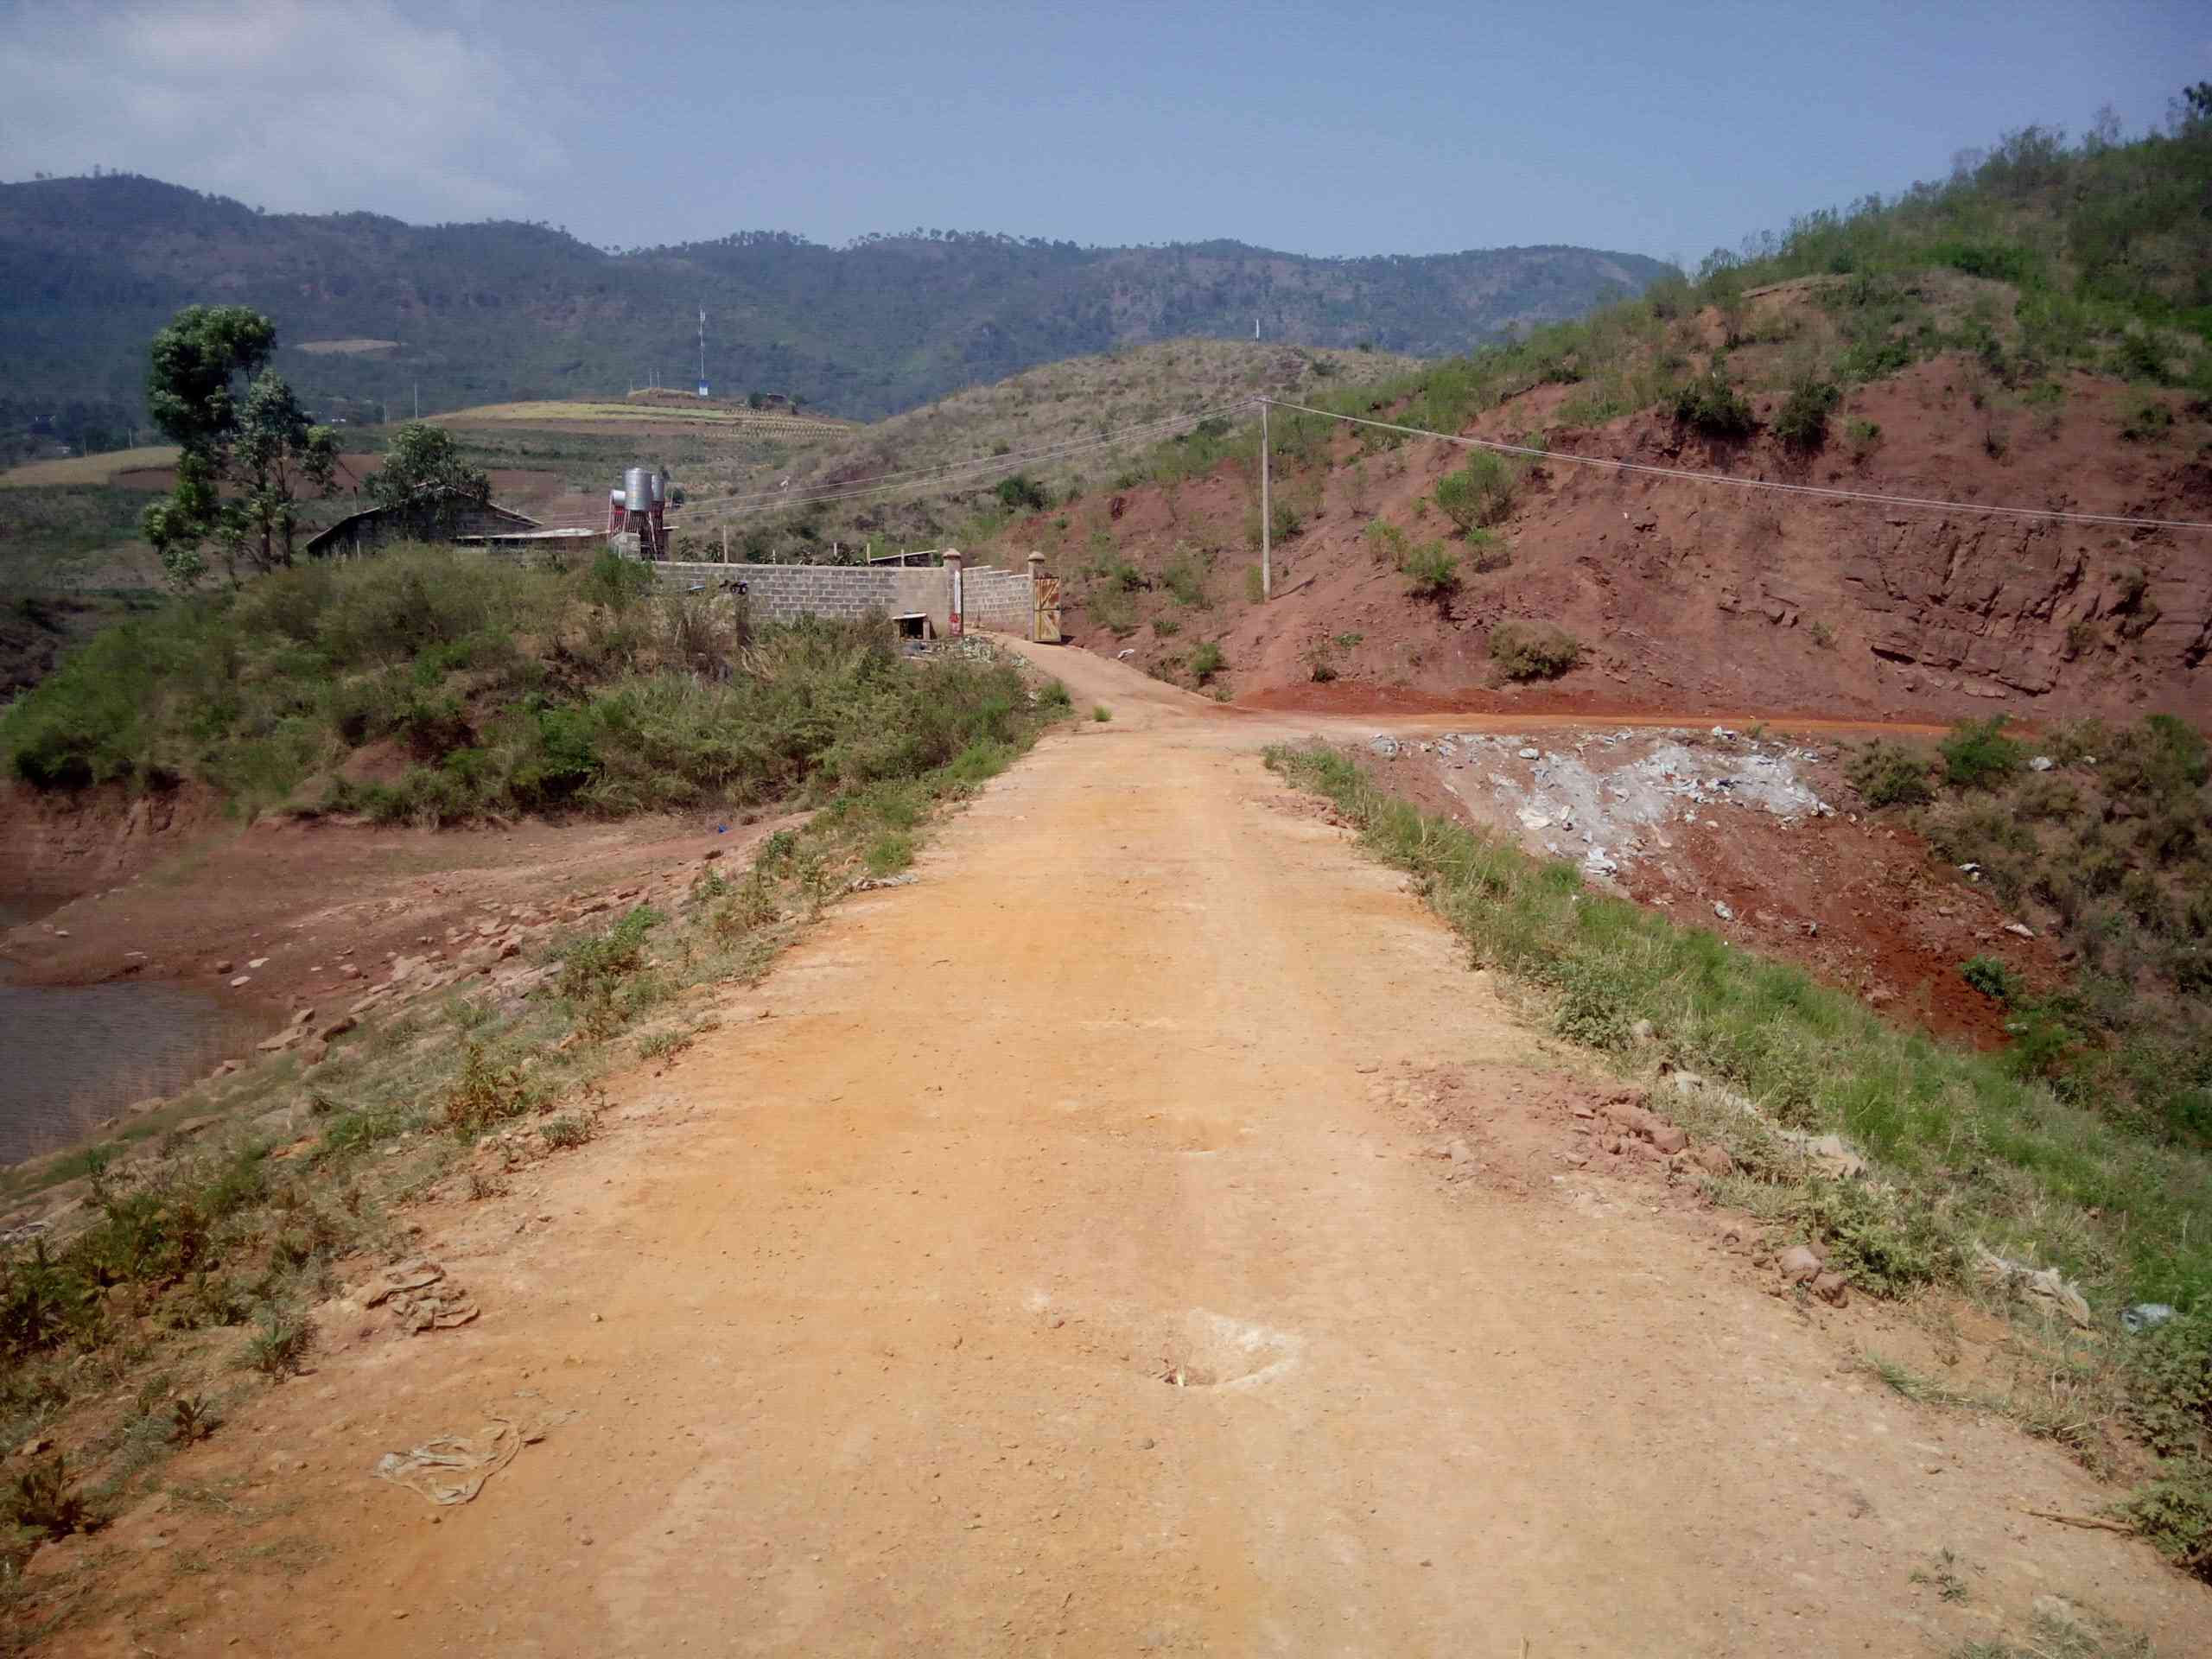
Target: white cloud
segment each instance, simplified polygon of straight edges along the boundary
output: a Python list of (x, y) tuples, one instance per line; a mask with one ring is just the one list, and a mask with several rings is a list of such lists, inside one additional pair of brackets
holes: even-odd
[(97, 163), (219, 192), (276, 210), (315, 211), (363, 207), (419, 220), (523, 214), (537, 188), (560, 177), (568, 160), (552, 124), (587, 89), (531, 65), (513, 46), (413, 21), (387, 0), (245, 0), (213, 4), (186, 3), (10, 8), (1, 35), (12, 82), (0, 130), (0, 176), (82, 172)]

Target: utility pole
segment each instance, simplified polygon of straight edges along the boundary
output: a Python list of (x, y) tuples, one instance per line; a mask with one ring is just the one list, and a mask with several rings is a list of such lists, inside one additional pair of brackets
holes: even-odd
[(1260, 399), (1262, 413), (1260, 446), (1260, 456), (1262, 602), (1271, 600), (1271, 531), (1270, 464), (1268, 428), (1268, 399)]
[(419, 422), (420, 412), (419, 380), (413, 382), (413, 396), (414, 418)]

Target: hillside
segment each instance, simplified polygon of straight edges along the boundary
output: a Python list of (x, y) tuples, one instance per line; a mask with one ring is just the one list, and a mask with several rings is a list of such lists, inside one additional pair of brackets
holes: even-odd
[(745, 232), (712, 242), (612, 253), (543, 226), (500, 223), (419, 226), (369, 214), (276, 215), (140, 176), (111, 175), (0, 184), (0, 352), (10, 367), (1, 421), (72, 409), (76, 423), (122, 429), (136, 419), (144, 342), (179, 305), (200, 300), (247, 303), (275, 319), (286, 346), (278, 365), (312, 401), (332, 409), (410, 398), (419, 383), (425, 408), (616, 394), (649, 377), (682, 386), (695, 372), (696, 310), (708, 310), (711, 377), (719, 388), (785, 391), (838, 416), (873, 417), (1060, 358), (1180, 334), (1248, 338), (1256, 319), (1270, 340), (1440, 354), (1639, 289), (1666, 269), (1651, 258), (1564, 246), (1344, 260), (1314, 258), (1225, 243), (1102, 249), (981, 234), (883, 236), (834, 249), (779, 232)]
[[(1496, 494), (1455, 519), (1445, 496), (1473, 489), (1465, 449), (1307, 418), (1275, 422), (1277, 602), (1256, 607), (1255, 436), (1165, 446), (1148, 464), (1149, 486), (1027, 520), (1007, 540), (1041, 545), (1073, 579), (1079, 636), (1192, 683), (1243, 698), (1546, 699), (1560, 705), (1948, 715), (1980, 705), (2064, 714), (2159, 709), (2202, 717), (2212, 637), (2212, 548), (2205, 536), (1929, 513), (1619, 474), (1559, 460), (1567, 451), (1750, 479), (2158, 518), (2212, 519), (2212, 121), (2200, 116), (2138, 144), (2062, 147), (2031, 129), (1948, 185), (1803, 220), (1754, 259), (1710, 261), (1696, 284), (1665, 283), (1642, 298), (1366, 392), (1324, 389), (1303, 401), (1437, 431), (1549, 446), (1552, 459), (1477, 462)], [(1502, 625), (1563, 625), (1583, 648), (1571, 672), (1538, 690), (1510, 683), (1495, 652)]]
[[(990, 385), (974, 387), (830, 439), (728, 451), (683, 474), (690, 499), (679, 535), (694, 544), (716, 545), (727, 524), (734, 556), (812, 561), (831, 557), (834, 546), (873, 543), (881, 550), (970, 541), (994, 535), (1007, 519), (994, 489), (1015, 474), (1054, 498), (1120, 477), (1149, 445), (1098, 442), (1101, 435), (1243, 403), (1261, 392), (1287, 398), (1391, 382), (1417, 370), (1415, 359), (1377, 351), (1319, 352), (1241, 340), (1176, 339), (1047, 365)], [(931, 468), (957, 468), (943, 490), (871, 492), (882, 479)], [(777, 497), (817, 497), (797, 509), (779, 510)]]

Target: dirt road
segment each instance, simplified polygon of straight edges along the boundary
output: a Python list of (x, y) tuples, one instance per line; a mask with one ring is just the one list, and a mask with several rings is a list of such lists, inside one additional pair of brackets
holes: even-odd
[[(276, 1503), (221, 1573), (185, 1572), (138, 1517), (111, 1531), (116, 1575), (147, 1592), (137, 1616), (68, 1639), (70, 1652), (530, 1655), (1111, 1653), (1562, 1655), (1934, 1654), (2022, 1624), (2037, 1596), (2060, 1594), (2152, 1630), (2167, 1652), (2202, 1650), (2209, 1599), (2131, 1540), (2027, 1519), (2022, 1507), (2083, 1512), (2108, 1497), (2059, 1452), (2003, 1427), (1908, 1405), (1850, 1364), (1857, 1346), (1912, 1339), (1886, 1314), (1798, 1311), (1662, 1185), (1592, 1179), (1560, 1159), (1567, 1104), (1603, 1084), (1537, 1041), (1402, 885), (1259, 766), (1262, 719), (1224, 717), (1109, 664), (1069, 652), (1052, 666), (1116, 718), (1050, 739), (932, 842), (912, 886), (850, 899), (679, 1059), (618, 1087), (601, 1141), (534, 1169), (507, 1198), (426, 1209), (422, 1242), (483, 1304), (476, 1325), (408, 1341), (353, 1341), (177, 1464), (176, 1476)], [(369, 1476), (378, 1454), (487, 1420), (574, 1410), (466, 1506), (442, 1510)], [(1966, 1600), (1912, 1580), (1950, 1549)]]

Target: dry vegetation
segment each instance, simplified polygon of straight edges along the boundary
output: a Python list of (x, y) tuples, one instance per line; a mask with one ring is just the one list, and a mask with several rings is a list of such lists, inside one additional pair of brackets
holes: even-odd
[[(1327, 351), (1241, 341), (1179, 340), (1052, 364), (988, 386), (971, 388), (831, 441), (734, 466), (709, 464), (692, 471), (686, 531), (715, 539), (725, 521), (748, 556), (819, 562), (840, 542), (848, 556), (872, 543), (878, 551), (988, 540), (1008, 522), (1013, 505), (1001, 499), (996, 486), (1017, 474), (1049, 499), (1095, 490), (1127, 469), (1132, 448), (1099, 447), (1058, 461), (1023, 461), (1018, 455), (1083, 442), (1122, 428), (1205, 411), (1262, 392), (1296, 397), (1325, 385), (1360, 385), (1410, 372), (1414, 360), (1388, 353)], [(878, 476), (992, 458), (1007, 456), (1003, 468), (983, 466), (952, 490), (884, 499), (833, 501), (791, 512), (763, 512), (745, 499), (787, 486), (791, 493), (861, 487)]]

